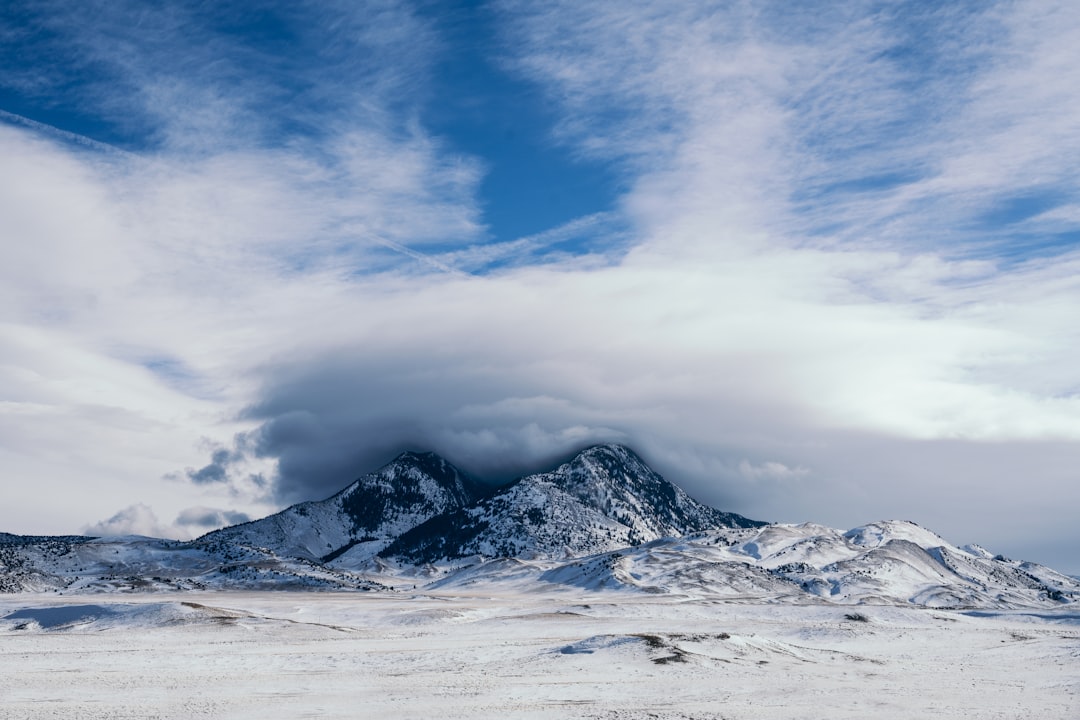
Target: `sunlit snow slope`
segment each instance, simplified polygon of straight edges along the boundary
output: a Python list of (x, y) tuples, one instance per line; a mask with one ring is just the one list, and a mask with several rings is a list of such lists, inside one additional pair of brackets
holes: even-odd
[(907, 604), (935, 607), (974, 607), (1055, 606), (1080, 600), (1080, 582), (1038, 564), (997, 557), (976, 546), (959, 548), (912, 522), (885, 520), (843, 532), (815, 524), (773, 525), (753, 529), (715, 530), (678, 539), (667, 539), (564, 563), (539, 575), (543, 581), (591, 589), (615, 588), (705, 596), (743, 597), (778, 601)]
[(297, 504), (264, 519), (219, 530), (189, 543), (149, 538), (24, 537), (0, 533), (0, 592), (46, 591), (95, 592), (212, 589), (321, 589), (364, 590), (400, 587), (460, 588), (489, 586), (517, 592), (532, 587), (573, 592), (603, 590), (791, 603), (890, 604), (959, 608), (1058, 607), (1080, 600), (1080, 581), (1036, 564), (1011, 560), (973, 545), (958, 547), (912, 522), (890, 521), (873, 523), (845, 532), (814, 524), (770, 525), (704, 506), (650, 469), (634, 452), (620, 445), (601, 445), (587, 449), (554, 470), (525, 477), (491, 492), (433, 453), (406, 453), (324, 501)]

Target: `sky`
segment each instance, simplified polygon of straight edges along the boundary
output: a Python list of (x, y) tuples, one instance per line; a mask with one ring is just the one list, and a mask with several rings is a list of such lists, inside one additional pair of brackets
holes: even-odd
[(139, 534), (183, 538), (332, 493), (406, 449), (432, 450), (492, 483), (540, 470), (595, 442), (624, 442), (697, 499), (757, 519), (850, 527), (885, 518), (914, 520), (950, 540), (1080, 573), (1080, 122), (1080, 5), (1062, 0), (915, 2), (518, 1), (165, 2), (14, 0), (0, 7), (0, 528), (24, 534)]

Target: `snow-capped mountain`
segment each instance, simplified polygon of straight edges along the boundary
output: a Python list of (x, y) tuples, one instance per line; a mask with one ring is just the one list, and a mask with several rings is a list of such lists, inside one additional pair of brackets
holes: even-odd
[(618, 445), (600, 445), (589, 448), (553, 471), (527, 476), (468, 507), (436, 517), (402, 535), (380, 554), (384, 556), (415, 563), (472, 556), (503, 557), (576, 557), (717, 527), (754, 527), (766, 524), (702, 505), (649, 468), (631, 449)]
[(433, 453), (406, 453), (326, 500), (298, 504), (261, 520), (215, 531), (189, 543), (141, 537), (29, 537), (0, 533), (0, 592), (92, 592), (287, 588), (373, 590), (422, 585), (432, 590), (480, 586), (661, 593), (767, 602), (910, 605), (949, 608), (1051, 607), (1080, 601), (1080, 581), (1037, 564), (1010, 560), (975, 545), (958, 547), (912, 522), (879, 521), (844, 532), (816, 524), (766, 524), (704, 506), (648, 468), (631, 450), (616, 444), (591, 447), (551, 472), (528, 475), (492, 493)]
[(604, 588), (805, 603), (825, 601), (846, 604), (911, 604), (928, 607), (977, 608), (1053, 605), (1080, 600), (1080, 581), (1034, 563), (1013, 561), (976, 546), (957, 547), (928, 530), (908, 521), (876, 522), (844, 532), (816, 524), (770, 525), (758, 528), (714, 530), (677, 539), (670, 538), (560, 564), (537, 575), (541, 581), (592, 589)]
[(485, 488), (434, 453), (405, 452), (375, 472), (361, 477), (337, 494), (324, 500), (297, 504), (265, 518), (212, 532), (196, 540), (194, 544), (208, 547), (228, 545), (268, 549), (278, 556), (299, 558), (311, 561), (329, 562), (348, 552), (354, 563), (372, 557), (405, 532), (432, 518), (473, 503), (487, 492)]

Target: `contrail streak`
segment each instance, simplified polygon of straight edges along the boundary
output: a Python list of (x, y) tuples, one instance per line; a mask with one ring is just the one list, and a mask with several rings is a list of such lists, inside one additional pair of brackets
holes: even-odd
[(135, 155), (109, 144), (75, 133), (0, 109), (0, 120), (5, 121), (10, 124), (22, 126), (42, 134), (47, 135), (94, 150), (111, 154), (116, 154), (126, 157), (136, 157)]
[(371, 238), (377, 242), (393, 250), (448, 273), (463, 277), (472, 277), (472, 275), (459, 269), (445, 263), (433, 257), (415, 250), (407, 246), (392, 240), (372, 234)]

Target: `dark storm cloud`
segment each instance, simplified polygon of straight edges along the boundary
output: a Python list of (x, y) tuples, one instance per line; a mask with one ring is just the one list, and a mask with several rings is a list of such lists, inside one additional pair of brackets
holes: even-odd
[(205, 466), (197, 470), (189, 468), (185, 471), (187, 476), (192, 482), (202, 485), (228, 482), (228, 465), (234, 460), (238, 459), (236, 453), (224, 448), (219, 448), (212, 453), (210, 462)]
[(247, 522), (251, 519), (246, 513), (235, 511), (204, 507), (191, 507), (181, 511), (175, 521), (177, 525), (200, 529), (215, 528)]
[[(705, 384), (688, 386), (681, 396), (665, 395), (674, 413), (651, 402), (650, 381), (665, 389), (674, 373), (638, 354), (624, 361), (629, 365), (644, 362), (633, 374), (615, 362), (604, 364), (583, 352), (578, 361), (545, 368), (528, 348), (517, 347), (521, 357), (488, 361), (505, 338), (496, 332), (494, 339), (478, 336), (452, 353), (443, 346), (439, 356), (396, 348), (351, 348), (266, 371), (260, 401), (249, 408), (247, 418), (258, 423), (227, 456), (218, 449), (214, 459), (232, 461), (250, 455), (277, 461), (273, 493), (281, 504), (326, 497), (405, 450), (434, 450), (461, 468), (495, 483), (552, 467), (573, 452), (595, 442), (620, 441), (636, 449), (650, 465), (702, 501), (758, 519), (785, 522), (815, 521), (842, 528), (886, 518), (914, 520), (958, 544), (976, 542), (1008, 555), (1039, 560), (1069, 570), (1071, 549), (1059, 544), (1053, 553), (1035, 525), (1059, 539), (1074, 535), (1053, 500), (1069, 490), (1078, 453), (1074, 444), (1050, 441), (981, 442), (969, 440), (901, 438), (883, 432), (818, 428), (795, 412), (717, 396)], [(612, 386), (601, 410), (588, 382), (576, 383), (592, 367), (603, 367)], [(753, 366), (731, 371), (744, 384), (754, 381)], [(438, 335), (429, 335), (432, 347), (440, 346)], [(1031, 457), (1040, 457), (1035, 475)]]
[[(239, 440), (233, 458), (244, 453), (277, 461), (278, 470), (275, 493), (282, 503), (330, 495), (363, 473), (374, 470), (404, 450), (432, 450), (485, 481), (499, 483), (549, 466), (574, 450), (595, 442), (624, 439), (627, 435), (605, 424), (585, 424), (595, 413), (541, 395), (546, 383), (535, 378), (514, 384), (503, 377), (510, 369), (490, 373), (461, 363), (436, 363), (426, 356), (377, 358), (358, 350), (357, 355), (339, 354), (278, 374), (266, 385), (261, 401), (247, 410), (247, 417), (261, 424)], [(522, 394), (521, 408), (506, 407)]]

